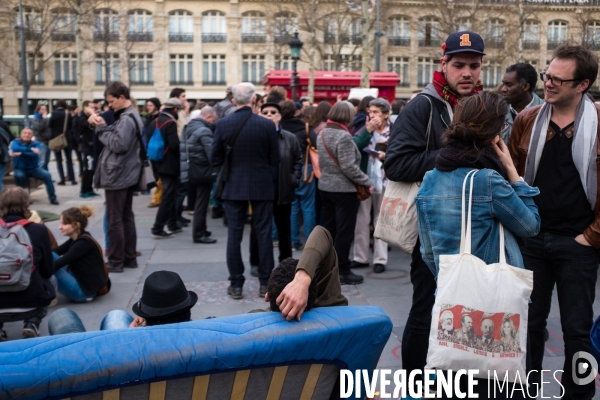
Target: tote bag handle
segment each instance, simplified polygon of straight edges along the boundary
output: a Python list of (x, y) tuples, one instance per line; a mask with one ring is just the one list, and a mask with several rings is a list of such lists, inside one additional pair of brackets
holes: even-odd
[[(468, 172), (463, 182), (462, 195), (461, 225), (461, 230), (460, 253), (471, 254), (471, 219), (472, 199), (474, 175), (479, 171), (474, 169)], [(467, 183), (470, 177), (469, 204), (466, 216), (465, 214), (466, 200), (465, 191)], [(466, 218), (466, 226), (465, 223), (465, 216)]]

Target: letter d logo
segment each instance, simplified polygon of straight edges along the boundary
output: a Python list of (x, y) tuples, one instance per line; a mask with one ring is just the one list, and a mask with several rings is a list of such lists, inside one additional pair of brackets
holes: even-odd
[[(598, 374), (598, 365), (596, 359), (589, 353), (581, 351), (574, 354), (572, 361), (572, 377), (575, 384), (580, 385), (586, 385), (590, 383), (595, 379)], [(585, 359), (585, 362), (577, 363), (578, 359)], [(579, 378), (577, 374), (581, 375), (588, 374), (583, 378)]]

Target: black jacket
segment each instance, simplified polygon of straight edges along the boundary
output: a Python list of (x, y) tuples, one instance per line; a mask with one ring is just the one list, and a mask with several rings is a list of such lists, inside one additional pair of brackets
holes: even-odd
[[(294, 134), (297, 138), (300, 146), (300, 150), (302, 155), (302, 163), (304, 163), (304, 157), (306, 150), (307, 143), (306, 138), (306, 123), (298, 118), (294, 117), (292, 118), (279, 121), (281, 129), (285, 130)], [(309, 125), (309, 137), (313, 146), (316, 147), (317, 136), (312, 128)], [(308, 163), (311, 164), (311, 160), (309, 156)]]
[(183, 134), (186, 138), (187, 148), (189, 155), (189, 159), (188, 180), (192, 183), (206, 183), (215, 182), (218, 170), (210, 165), (210, 156), (214, 133), (215, 126), (200, 118), (196, 118), (191, 120), (186, 126)]
[(95, 296), (100, 289), (106, 285), (107, 277), (104, 268), (103, 256), (96, 244), (89, 236), (82, 236), (90, 233), (85, 232), (74, 241), (70, 239), (53, 250), (61, 257), (54, 261), (53, 266), (55, 271), (68, 265), (71, 272), (84, 293), (90, 297)]
[(88, 117), (83, 110), (77, 116), (73, 118), (72, 126), (72, 130), (73, 142), (78, 145), (81, 145), (81, 150), (91, 151), (93, 148), (94, 134), (95, 130), (88, 122)]
[[(0, 121), (0, 164), (7, 164), (10, 160), (9, 149), (10, 143), (15, 139), (8, 125), (2, 121)], [(0, 176), (0, 180), (4, 177)]]
[(68, 142), (72, 142), (73, 139), (71, 131), (73, 118), (66, 112), (64, 108), (58, 108), (51, 112), (50, 120), (48, 126), (51, 132), (51, 139), (56, 137), (63, 133), (64, 124), (65, 120), (65, 115), (67, 115), (67, 122), (65, 135), (68, 141)]
[[(384, 163), (384, 170), (388, 179), (399, 182), (418, 182), (422, 181), (426, 172), (432, 170), (435, 166), (435, 160), (438, 153), (443, 146), (441, 136), (450, 124), (451, 119), (445, 103), (435, 91), (431, 83), (423, 92), (408, 103), (399, 115), (393, 126)], [(431, 114), (431, 127), (428, 152), (427, 150), (426, 133)], [(431, 100), (432, 106), (426, 97)]]
[(349, 127), (348, 127), (350, 131), (353, 135), (358, 135), (359, 133), (366, 124), (367, 119), (368, 115), (367, 113), (363, 111), (358, 111), (360, 112), (357, 112), (353, 121)]
[(300, 181), (303, 160), (300, 146), (297, 142), (295, 135), (281, 128), (279, 135), (279, 151), (280, 157), (278, 185), (278, 204), (291, 204), (295, 199), (295, 190), (298, 186)]
[(165, 144), (165, 153), (162, 161), (153, 163), (158, 174), (175, 176), (179, 176), (180, 172), (180, 144), (177, 132), (177, 126), (176, 117), (173, 116), (162, 111), (154, 122), (158, 121), (158, 126), (162, 126), (161, 131), (162, 137)]
[[(30, 285), (24, 291), (14, 292), (0, 292), (0, 310), (3, 308), (36, 308), (48, 306), (56, 296), (55, 290), (49, 279), (54, 273), (52, 253), (49, 234), (46, 225), (32, 223), (24, 227), (29, 236), (32, 245), (35, 269), (31, 275)], [(15, 222), (25, 218), (21, 215), (10, 214), (3, 217), (5, 222)]]
[(154, 115), (150, 114), (146, 115), (142, 134), (142, 138), (145, 148), (147, 148), (148, 142), (154, 131), (155, 127), (155, 120), (158, 116), (158, 113)]

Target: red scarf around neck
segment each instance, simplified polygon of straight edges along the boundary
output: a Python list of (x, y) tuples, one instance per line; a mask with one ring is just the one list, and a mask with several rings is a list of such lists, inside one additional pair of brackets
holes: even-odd
[[(434, 71), (433, 81), (432, 82), (438, 94), (446, 101), (451, 105), (452, 109), (454, 109), (458, 102), (460, 98), (458, 94), (451, 88), (442, 72), (438, 71)], [(473, 95), (483, 90), (483, 86), (480, 80), (478, 80), (473, 90), (469, 95)]]

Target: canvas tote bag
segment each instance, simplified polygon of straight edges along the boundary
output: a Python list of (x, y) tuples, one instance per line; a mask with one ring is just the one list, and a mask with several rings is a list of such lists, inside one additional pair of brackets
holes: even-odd
[(48, 145), (51, 151), (55, 152), (59, 152), (68, 147), (68, 142), (66, 136), (67, 124), (69, 117), (69, 113), (65, 108), (65, 115), (62, 133), (48, 142)]
[[(380, 209), (380, 213), (374, 233), (374, 237), (396, 246), (400, 248), (411, 255), (418, 239), (418, 219), (416, 205), (414, 200), (418, 193), (421, 182), (415, 182), (411, 183), (388, 181)], [(426, 151), (428, 151), (432, 119), (433, 106), (431, 100), (428, 96), (424, 96), (431, 103), (430, 116), (426, 133)]]
[[(500, 223), (500, 255), (498, 263), (486, 265), (484, 261), (471, 254), (471, 216), (473, 181), (477, 170), (471, 170), (463, 182), (460, 254), (450, 255), (440, 255), (439, 262), (440, 266), (437, 283), (437, 293), (433, 309), (426, 368), (443, 370), (478, 369), (480, 373), (475, 377), (487, 379), (487, 371), (495, 371), (499, 379), (503, 379), (507, 371), (509, 381), (514, 382), (517, 370), (523, 384), (526, 378), (525, 368), (528, 304), (533, 287), (533, 272), (511, 266), (506, 263), (503, 227)], [(469, 204), (465, 228), (465, 187), (470, 177)]]

